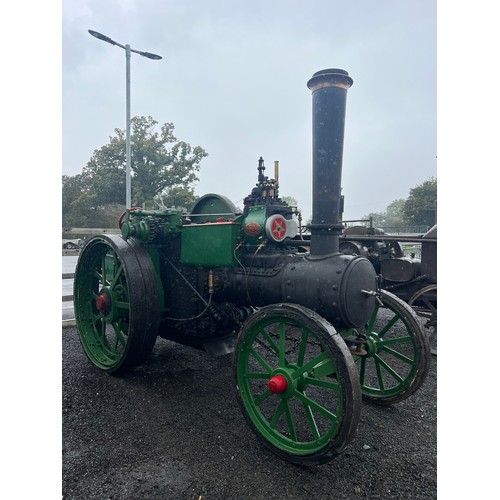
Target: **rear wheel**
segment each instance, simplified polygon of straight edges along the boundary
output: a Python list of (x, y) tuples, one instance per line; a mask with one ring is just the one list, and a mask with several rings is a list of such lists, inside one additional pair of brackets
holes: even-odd
[(270, 450), (282, 458), (294, 463), (309, 465), (325, 463), (341, 452), (354, 437), (359, 419), (361, 407), (361, 397), (357, 372), (351, 355), (345, 344), (332, 325), (312, 310), (294, 304), (278, 304), (261, 308), (244, 323), (237, 338), (233, 370), (238, 402), (243, 414), (252, 430)]
[(84, 351), (92, 363), (102, 370), (112, 373), (120, 373), (137, 365), (145, 360), (153, 348), (157, 336), (159, 320), (159, 304), (155, 269), (145, 248), (133, 238), (126, 241), (116, 235), (100, 235), (92, 238), (81, 252), (75, 273), (74, 286), (74, 305), (76, 324)]

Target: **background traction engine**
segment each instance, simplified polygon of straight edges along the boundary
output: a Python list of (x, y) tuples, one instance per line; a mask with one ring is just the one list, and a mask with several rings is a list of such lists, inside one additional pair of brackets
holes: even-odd
[(373, 264), (361, 255), (347, 255), (338, 251), (341, 230), (341, 178), (346, 94), (353, 81), (347, 72), (335, 68), (316, 72), (308, 83), (313, 98), (313, 216), (309, 251), (305, 253), (291, 207), (280, 200), (277, 165), (274, 180), (265, 176), (264, 159), (258, 159), (258, 182), (244, 202), (244, 213), (237, 214), (233, 204), (225, 197), (211, 193), (199, 199), (189, 216), (175, 210), (148, 211), (139, 209), (127, 210), (121, 221), (121, 235), (99, 235), (92, 238), (81, 252), (75, 275), (74, 294), (77, 327), (85, 353), (95, 366), (110, 373), (120, 373), (145, 361), (158, 336), (217, 355), (233, 352), (233, 376), (237, 401), (248, 424), (265, 446), (287, 461), (307, 465), (323, 464), (342, 451), (355, 435), (361, 411), (361, 395), (381, 405), (403, 400), (420, 387), (429, 369), (429, 347), (412, 309), (391, 293), (379, 289)]

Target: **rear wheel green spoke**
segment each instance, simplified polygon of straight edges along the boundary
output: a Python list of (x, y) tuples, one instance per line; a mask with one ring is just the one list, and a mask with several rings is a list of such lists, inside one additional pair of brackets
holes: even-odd
[(111, 281), (110, 286), (110, 290), (113, 290), (115, 286), (116, 286), (120, 279), (120, 277), (124, 270), (123, 264), (120, 263), (120, 264)]
[(128, 302), (118, 301), (117, 300), (113, 302), (114, 307), (122, 309), (130, 310), (130, 305)]
[(114, 347), (114, 351), (117, 352), (119, 342), (125, 349), (126, 345), (126, 340), (122, 335), (122, 334), (119, 322), (114, 322), (112, 325), (116, 335), (115, 340)]

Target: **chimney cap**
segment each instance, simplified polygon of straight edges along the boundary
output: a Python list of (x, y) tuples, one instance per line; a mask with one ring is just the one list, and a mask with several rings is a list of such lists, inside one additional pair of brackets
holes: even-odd
[(308, 88), (313, 92), (321, 88), (337, 87), (346, 90), (352, 86), (353, 80), (345, 70), (335, 68), (331, 68), (318, 71), (313, 74), (313, 76), (307, 83)]

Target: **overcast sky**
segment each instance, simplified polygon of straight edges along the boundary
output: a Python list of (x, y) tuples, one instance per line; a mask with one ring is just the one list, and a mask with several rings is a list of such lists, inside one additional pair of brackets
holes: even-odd
[(257, 181), (257, 160), (262, 155), (272, 177), (274, 160), (280, 160), (280, 194), (296, 197), (306, 218), (312, 213), (311, 93), (305, 84), (315, 71), (332, 67), (347, 70), (355, 82), (348, 93), (342, 186), (345, 197), (344, 219), (358, 218), (370, 212), (382, 211), (395, 199), (407, 197), (410, 189), (436, 175), (436, 5), (434, 0), (405, 1), (397, 0), (361, 1), (317, 0), (256, 0), (248, 1), (218, 0), (203, 2), (196, 0), (67, 0), (62, 3), (62, 106), (62, 173), (69, 175), (79, 174), (95, 150), (108, 143), (116, 128), (125, 129), (125, 51), (90, 36), (87, 29), (98, 31), (124, 45), (163, 56), (159, 62), (131, 54), (131, 115), (151, 116), (161, 124), (173, 121), (177, 138), (203, 147), (210, 155), (203, 160), (195, 193), (201, 195), (211, 192), (225, 195), (238, 205)]

